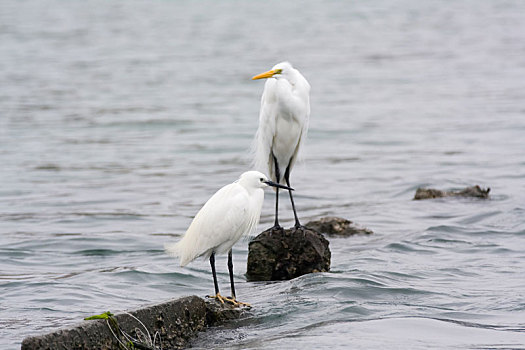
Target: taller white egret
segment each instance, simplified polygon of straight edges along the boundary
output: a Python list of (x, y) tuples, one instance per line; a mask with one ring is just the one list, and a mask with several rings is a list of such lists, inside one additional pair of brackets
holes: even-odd
[[(219, 189), (204, 205), (196, 215), (183, 237), (178, 243), (165, 245), (166, 250), (170, 255), (180, 258), (180, 266), (182, 267), (199, 257), (209, 258), (215, 286), (215, 298), (224, 303), (225, 300), (235, 305), (244, 304), (237, 302), (236, 298), (233, 275), (232, 247), (243, 235), (252, 233), (258, 224), (264, 197), (263, 187), (272, 186), (292, 190), (290, 187), (284, 186), (269, 180), (265, 175), (257, 171), (249, 171), (244, 173), (234, 182)], [(215, 267), (215, 254), (223, 254), (228, 252), (228, 265), (232, 297), (228, 298), (220, 296)]]
[[(267, 79), (262, 96), (259, 121), (255, 142), (255, 168), (268, 173), (273, 181), (280, 183), (285, 180), (287, 185), (290, 186), (290, 173), (296, 161), (300, 147), (306, 137), (310, 112), (309, 94), (310, 90), (310, 85), (300, 72), (287, 62), (281, 62), (268, 71), (255, 76), (251, 79)], [(280, 229), (278, 217), (279, 191), (276, 187), (275, 218), (274, 229)], [(290, 198), (295, 219), (295, 228), (301, 227), (295, 207), (292, 192), (289, 191)]]

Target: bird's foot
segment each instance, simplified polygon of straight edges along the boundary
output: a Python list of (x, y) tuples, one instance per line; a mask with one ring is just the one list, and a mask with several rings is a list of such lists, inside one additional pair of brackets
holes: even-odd
[(300, 230), (304, 232), (304, 231), (308, 229), (307, 228), (306, 226), (301, 225), (299, 221), (296, 221), (295, 226), (294, 224), (294, 229), (296, 230)]
[(251, 308), (251, 304), (238, 301), (237, 301), (235, 297), (229, 297), (224, 299), (226, 300), (226, 301), (235, 307), (246, 307)]
[(219, 301), (222, 304), (226, 303), (225, 302), (225, 301), (229, 301), (229, 299), (219, 294), (221, 293), (217, 293), (217, 294), (213, 296), (208, 295), (205, 297), (210, 298), (212, 298)]
[(283, 231), (284, 231), (283, 227), (278, 224), (277, 224), (270, 228), (270, 230), (271, 232), (269, 233), (273, 234), (274, 232), (279, 233)]
[(235, 297), (227, 297), (223, 296), (218, 293), (216, 295), (212, 296), (207, 295), (206, 297), (208, 298), (212, 298), (218, 301), (222, 304), (227, 304), (231, 305), (235, 307), (246, 307), (250, 308), (252, 306), (248, 303), (240, 302), (235, 299)]

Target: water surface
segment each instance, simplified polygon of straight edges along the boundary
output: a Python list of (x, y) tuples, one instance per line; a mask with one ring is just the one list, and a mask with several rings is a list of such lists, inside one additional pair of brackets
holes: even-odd
[[(470, 349), (525, 348), (525, 79), (525, 3), (518, 1), (381, 1), (357, 3), (318, 1), (309, 2), (171, 1), (5, 1), (0, 6), (0, 163), (0, 344), (2, 349), (16, 349), (24, 337), (79, 323), (83, 317), (109, 310), (116, 312), (191, 294), (203, 296), (213, 291), (208, 262), (199, 260), (183, 269), (162, 251), (164, 243), (178, 239), (202, 204), (219, 188), (250, 167), (249, 148), (257, 126), (262, 83), (249, 78), (286, 59), (299, 68), (312, 85), (310, 129), (302, 163), (291, 174), (302, 222), (331, 214), (351, 219), (375, 231), (374, 236), (330, 239), (332, 270), (278, 283), (245, 283), (247, 241), (240, 241), (233, 250), (239, 299), (254, 304), (253, 312), (235, 323), (205, 333), (192, 345), (197, 348), (281, 349), (312, 348), (461, 348)], [(411, 201), (417, 187), (426, 186), (449, 190), (476, 184), (491, 188), (490, 200), (458, 199)], [(273, 193), (267, 193), (259, 231), (272, 225)], [(225, 257), (217, 261), (221, 286), (227, 291), (228, 280)], [(283, 200), (281, 216), (284, 226), (293, 225), (291, 207)]]

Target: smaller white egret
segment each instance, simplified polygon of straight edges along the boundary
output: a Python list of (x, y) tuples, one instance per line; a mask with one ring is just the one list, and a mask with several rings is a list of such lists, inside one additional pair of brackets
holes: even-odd
[[(180, 266), (182, 267), (199, 257), (209, 258), (214, 281), (215, 293), (214, 297), (222, 303), (227, 301), (237, 306), (244, 303), (237, 302), (236, 298), (233, 275), (232, 247), (243, 235), (252, 233), (259, 221), (264, 197), (263, 187), (272, 186), (292, 190), (292, 188), (272, 182), (263, 174), (257, 171), (249, 171), (244, 173), (234, 182), (219, 189), (204, 205), (196, 215), (183, 237), (178, 243), (165, 245), (166, 251), (174, 257), (180, 257)], [(229, 298), (220, 296), (215, 267), (215, 254), (223, 254), (228, 252), (228, 265), (232, 296)]]
[[(258, 128), (255, 141), (255, 168), (268, 173), (271, 179), (277, 183), (281, 183), (284, 179), (290, 187), (290, 174), (298, 155), (299, 150), (306, 137), (310, 112), (310, 104), (309, 99), (310, 85), (300, 72), (288, 62), (281, 62), (268, 71), (255, 76), (251, 79), (267, 79), (262, 96)], [(282, 229), (279, 225), (278, 216), (279, 190), (276, 188), (275, 217), (274, 229)], [(294, 215), (296, 228), (301, 227), (295, 207), (292, 192), (289, 191), (290, 198)]]

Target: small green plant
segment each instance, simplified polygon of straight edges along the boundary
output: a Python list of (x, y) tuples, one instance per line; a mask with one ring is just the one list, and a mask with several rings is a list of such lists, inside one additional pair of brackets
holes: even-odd
[(142, 329), (137, 327), (134, 331), (138, 338), (133, 337), (121, 329), (116, 318), (114, 316), (109, 310), (99, 315), (95, 315), (84, 318), (84, 320), (90, 320), (105, 319), (110, 331), (119, 344), (120, 349), (131, 350), (137, 349), (142, 350), (162, 350), (161, 344), (161, 338), (159, 332), (157, 331), (152, 338), (146, 326), (137, 318), (131, 314), (126, 312), (126, 314), (135, 320), (141, 325)]

